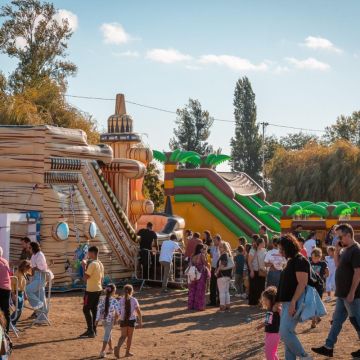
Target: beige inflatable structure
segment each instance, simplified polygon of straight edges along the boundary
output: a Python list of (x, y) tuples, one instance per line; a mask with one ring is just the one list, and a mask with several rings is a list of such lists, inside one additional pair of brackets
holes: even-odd
[(153, 159), (151, 149), (143, 146), (139, 135), (133, 132), (133, 120), (126, 114), (124, 95), (117, 95), (115, 114), (108, 119), (108, 133), (101, 135), (101, 145), (88, 145), (84, 131), (46, 126), (0, 126), (0, 244), (4, 249), (5, 256), (11, 260), (17, 260), (21, 251), (19, 238), (26, 236), (39, 241), (55, 276), (54, 283), (59, 289), (75, 288), (82, 285), (80, 263), (86, 253), (89, 246), (96, 245), (100, 250), (100, 258), (104, 265), (106, 281), (115, 281), (131, 277), (134, 272), (134, 262), (138, 247), (135, 229), (139, 216), (153, 213), (153, 203), (142, 196), (142, 184), (147, 163)]

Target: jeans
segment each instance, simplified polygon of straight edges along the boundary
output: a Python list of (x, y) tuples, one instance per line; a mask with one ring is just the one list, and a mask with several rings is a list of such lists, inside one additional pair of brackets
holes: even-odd
[(104, 333), (103, 342), (104, 342), (108, 343), (111, 339), (112, 332), (113, 326), (113, 321), (111, 322), (103, 321)]
[(6, 328), (6, 332), (9, 332), (10, 314), (10, 300), (11, 290), (5, 289), (1, 289), (0, 287), (0, 310), (3, 311), (6, 321), (7, 325)]
[(84, 299), (83, 312), (86, 320), (87, 326), (87, 331), (91, 333), (96, 333), (96, 324), (95, 326), (96, 319), (97, 309), (100, 297), (102, 292), (101, 291), (91, 292), (85, 291)]
[(266, 286), (274, 286), (277, 288), (278, 288), (280, 280), (281, 270), (270, 270), (267, 275)]
[(230, 292), (229, 294), (230, 277), (225, 276), (227, 277), (222, 277), (217, 279), (217, 283), (219, 291), (220, 305), (221, 306), (229, 305), (230, 303)]
[(280, 324), (280, 336), (284, 343), (285, 347), (285, 360), (296, 360), (297, 357), (303, 357), (308, 356), (304, 349), (302, 345), (295, 332), (295, 329), (299, 321), (295, 318), (289, 315), (288, 310), (290, 305), (290, 301), (282, 303), (282, 308)]
[(45, 295), (45, 289), (46, 277), (45, 273), (36, 270), (32, 282), (26, 286), (26, 292), (30, 305), (35, 309), (42, 310), (40, 311), (46, 312), (47, 310)]
[(234, 284), (237, 292), (237, 294), (243, 294), (244, 292), (243, 278), (243, 274), (235, 274), (235, 280)]
[(357, 332), (360, 339), (360, 298), (356, 299), (351, 303), (348, 303), (345, 298), (337, 298), (336, 303), (335, 310), (333, 314), (333, 320), (330, 331), (326, 340), (325, 346), (332, 349), (337, 342), (337, 338), (342, 328), (343, 323), (345, 322), (348, 316), (350, 321), (354, 328)]
[(160, 263), (162, 267), (163, 271), (162, 285), (162, 289), (166, 289), (167, 287), (168, 281), (172, 266), (172, 263), (165, 261), (161, 261)]

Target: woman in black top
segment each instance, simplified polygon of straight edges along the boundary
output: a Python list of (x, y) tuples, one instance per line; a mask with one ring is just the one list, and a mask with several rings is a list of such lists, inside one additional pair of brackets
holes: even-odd
[(298, 242), (294, 235), (287, 234), (280, 239), (279, 248), (280, 253), (287, 259), (287, 264), (281, 275), (277, 296), (277, 301), (282, 303), (282, 307), (280, 327), (280, 334), (285, 346), (285, 360), (296, 360), (297, 356), (303, 359), (311, 359), (304, 349), (294, 330), (298, 323), (298, 319), (294, 317), (296, 310), (296, 303), (304, 292), (308, 282), (310, 271), (310, 263), (305, 257), (300, 254), (300, 247)]
[(229, 289), (230, 281), (232, 274), (232, 270), (234, 266), (234, 262), (232, 257), (231, 250), (230, 246), (228, 242), (221, 242), (219, 247), (220, 253), (220, 257), (217, 264), (216, 274), (217, 278), (217, 284), (219, 292), (220, 306), (220, 311), (230, 310), (230, 296)]

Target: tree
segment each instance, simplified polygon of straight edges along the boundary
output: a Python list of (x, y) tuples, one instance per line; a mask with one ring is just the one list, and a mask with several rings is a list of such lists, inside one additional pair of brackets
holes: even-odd
[(279, 201), (285, 204), (289, 204), (293, 202), (308, 200), (316, 202), (321, 201), (360, 201), (360, 185), (358, 179), (360, 175), (360, 149), (348, 142), (344, 141), (338, 141), (330, 146), (314, 143), (310, 143), (300, 150), (288, 151), (283, 148), (278, 149), (273, 158), (267, 165), (267, 174), (271, 181), (271, 189), (270, 198), (274, 201)]
[(318, 137), (312, 134), (308, 134), (301, 132), (297, 133), (289, 134), (281, 137), (279, 142), (281, 146), (287, 150), (299, 150), (304, 148), (307, 143), (312, 142), (316, 142), (318, 139)]
[(60, 86), (65, 87), (66, 83), (66, 77), (75, 74), (77, 69), (76, 65), (71, 62), (65, 60), (66, 56), (67, 43), (71, 36), (72, 32), (67, 19), (58, 20), (56, 16), (57, 12), (53, 4), (46, 2), (42, 3), (38, 0), (12, 0), (11, 4), (1, 7), (0, 16), (5, 19), (0, 29), (0, 51), (18, 60), (17, 67), (10, 77), (10, 87), (17, 92), (21, 92), (26, 85), (33, 85), (45, 78), (49, 78), (55, 81)]
[(206, 110), (202, 110), (201, 103), (197, 100), (189, 99), (189, 103), (183, 108), (177, 110), (177, 118), (176, 122), (177, 126), (174, 130), (174, 136), (170, 141), (170, 148), (173, 150), (178, 149), (186, 151), (194, 151), (202, 155), (212, 152), (213, 148), (207, 141), (210, 135), (210, 130), (213, 123), (213, 119)]
[(160, 178), (160, 171), (154, 162), (148, 163), (146, 174), (144, 178), (144, 183), (143, 188), (145, 197), (149, 198), (154, 203), (155, 211), (159, 212), (164, 210), (164, 204), (165, 198), (164, 189), (164, 185)]
[(245, 172), (257, 181), (259, 182), (262, 165), (262, 158), (261, 153), (262, 141), (259, 132), (259, 125), (256, 124), (257, 116), (257, 111), (255, 101), (255, 95), (252, 89), (250, 81), (246, 76), (237, 81), (234, 94), (234, 99), (233, 104), (235, 108), (234, 113), (236, 125), (235, 126), (235, 136), (231, 140), (231, 151), (232, 161), (231, 166), (233, 171)]
[(355, 111), (349, 116), (342, 115), (337, 118), (336, 123), (326, 128), (326, 132), (324, 137), (325, 141), (329, 143), (333, 143), (341, 139), (346, 140), (359, 147), (360, 147), (360, 111)]

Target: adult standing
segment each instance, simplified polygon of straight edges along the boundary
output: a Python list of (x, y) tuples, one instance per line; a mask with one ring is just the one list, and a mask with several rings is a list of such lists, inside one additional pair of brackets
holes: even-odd
[(84, 275), (84, 279), (86, 282), (86, 289), (84, 297), (83, 311), (87, 325), (87, 330), (79, 337), (83, 337), (94, 338), (96, 335), (96, 321), (97, 309), (100, 297), (103, 289), (102, 286), (104, 275), (104, 268), (102, 263), (98, 258), (99, 249), (95, 246), (91, 246), (88, 250), (88, 260), (83, 259), (82, 264)]
[(152, 263), (152, 255), (151, 253), (154, 246), (158, 252), (158, 248), (157, 235), (153, 230), (153, 224), (150, 222), (148, 222), (146, 228), (140, 229), (138, 235), (140, 238), (140, 260), (143, 270), (143, 278), (148, 280), (149, 276), (149, 269)]
[(31, 264), (32, 280), (26, 287), (26, 293), (29, 302), (32, 307), (37, 313), (37, 319), (42, 321), (42, 314), (47, 312), (47, 308), (45, 295), (46, 275), (46, 271), (48, 271), (48, 268), (45, 256), (41, 249), (39, 243), (34, 241), (30, 243), (30, 247), (32, 254), (30, 262)]
[(211, 257), (211, 268), (210, 289), (210, 301), (208, 305), (209, 306), (217, 306), (218, 297), (217, 278), (215, 274), (217, 268), (217, 264), (220, 256), (220, 252), (219, 247), (222, 241), (221, 236), (217, 234), (214, 238), (213, 241), (213, 246), (211, 246), (209, 250)]
[(279, 247), (279, 251), (287, 260), (287, 264), (281, 274), (277, 297), (277, 302), (281, 302), (282, 306), (280, 325), (280, 334), (285, 346), (285, 360), (294, 360), (298, 357), (304, 360), (308, 359), (312, 359), (306, 352), (303, 347), (295, 332), (299, 319), (294, 317), (296, 310), (296, 303), (304, 292), (307, 285), (310, 274), (310, 264), (308, 260), (300, 254), (300, 247), (295, 236), (291, 234), (287, 234), (280, 238)]
[(198, 244), (195, 250), (194, 256), (192, 258), (190, 262), (191, 266), (195, 266), (197, 271), (201, 274), (200, 279), (194, 279), (188, 286), (189, 290), (188, 297), (188, 309), (201, 311), (205, 310), (206, 303), (205, 300), (206, 288), (207, 280), (209, 277), (209, 271), (207, 267), (207, 263), (204, 252), (204, 244)]
[(317, 244), (316, 243), (316, 232), (312, 231), (311, 231), (307, 240), (305, 241), (304, 246), (305, 249), (307, 254), (308, 258), (311, 258), (311, 254), (313, 249), (316, 248)]
[(189, 260), (190, 261), (195, 252), (195, 249), (198, 244), (202, 244), (203, 243), (201, 239), (200, 238), (200, 233), (196, 232), (195, 231), (192, 238), (188, 240), (185, 250), (185, 258), (188, 258)]
[(286, 263), (286, 259), (280, 253), (278, 247), (279, 239), (275, 237), (272, 240), (273, 245), (273, 249), (267, 252), (264, 261), (265, 265), (268, 269), (268, 272), (266, 280), (266, 286), (274, 286), (277, 288), (279, 284), (281, 272), (284, 267)]
[[(348, 318), (360, 337), (360, 252), (360, 245), (354, 239), (354, 232), (352, 226), (348, 224), (341, 224), (336, 229), (339, 239), (335, 248), (334, 259), (336, 267), (335, 278), (336, 289), (335, 294), (337, 298), (333, 319), (330, 331), (326, 340), (325, 345), (318, 348), (311, 348), (316, 353), (329, 357), (333, 357), (333, 350), (340, 332), (343, 324)], [(360, 350), (352, 353), (352, 357), (360, 357)]]
[(164, 292), (168, 292), (167, 287), (169, 276), (172, 270), (172, 261), (174, 253), (174, 252), (178, 251), (182, 253), (182, 251), (177, 241), (177, 238), (175, 234), (170, 235), (170, 240), (167, 240), (162, 243), (161, 248), (159, 260), (162, 267), (162, 276), (163, 274), (162, 283), (162, 291)]
[(10, 308), (9, 310), (10, 301), (11, 289), (10, 270), (8, 262), (3, 256), (3, 250), (0, 246), (0, 309), (4, 314), (6, 321), (6, 332), (10, 331), (9, 330), (10, 320)]
[(220, 252), (220, 256), (217, 265), (216, 274), (217, 280), (217, 284), (219, 291), (220, 311), (230, 310), (230, 295), (229, 290), (230, 282), (232, 274), (232, 271), (234, 267), (234, 263), (231, 252), (231, 248), (228, 242), (222, 242), (219, 247)]
[(258, 305), (261, 295), (265, 288), (266, 273), (265, 260), (266, 253), (265, 246), (265, 241), (261, 238), (257, 238), (257, 240), (253, 242), (253, 246), (250, 252), (248, 257), (249, 277), (249, 305)]

